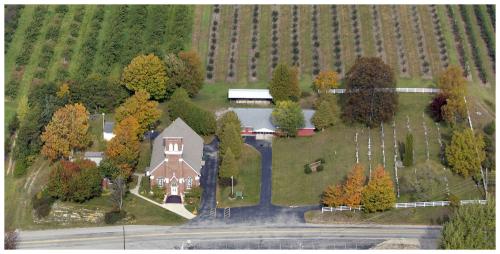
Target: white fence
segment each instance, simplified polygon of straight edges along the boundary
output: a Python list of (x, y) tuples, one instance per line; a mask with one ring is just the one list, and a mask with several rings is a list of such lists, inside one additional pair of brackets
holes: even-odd
[[(377, 91), (394, 91), (394, 90), (399, 93), (439, 93), (440, 91), (440, 89), (436, 88), (394, 88), (396, 89), (388, 88), (378, 88)], [(340, 89), (330, 89), (330, 93), (335, 94), (342, 94), (346, 92), (346, 89), (342, 89), (338, 88)]]
[[(427, 207), (431, 207), (448, 206), (450, 205), (450, 201), (432, 201), (428, 202), (420, 202), (400, 203), (396, 203), (393, 208), (404, 208)], [(338, 206), (340, 207), (322, 207), (321, 210), (323, 214), (323, 212), (346, 211), (351, 211), (362, 210), (362, 206), (356, 207), (342, 206)], [(485, 205), (487, 202), (487, 200), (461, 200), (460, 205), (478, 204)]]

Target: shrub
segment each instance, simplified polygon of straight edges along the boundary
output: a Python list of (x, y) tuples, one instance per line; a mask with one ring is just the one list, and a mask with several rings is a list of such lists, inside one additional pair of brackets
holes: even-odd
[(48, 216), (51, 210), (52, 204), (54, 203), (55, 199), (49, 195), (47, 191), (46, 190), (42, 190), (32, 197), (32, 206), (36, 216), (39, 218), (42, 218)]
[(495, 123), (496, 122), (492, 121), (486, 125), (483, 129), (485, 133), (489, 135), (493, 135), (495, 131)]
[(19, 82), (17, 79), (13, 78), (7, 83), (7, 84), (5, 88), (5, 95), (12, 98), (16, 98), (18, 92)]
[(108, 224), (114, 224), (122, 219), (126, 217), (126, 212), (124, 211), (111, 211), (106, 213), (105, 214), (105, 223)]
[(323, 165), (319, 165), (316, 169), (317, 172), (323, 171), (324, 167)]
[(309, 164), (307, 164), (304, 166), (304, 170), (305, 174), (309, 174), (312, 173), (312, 170)]
[[(218, 177), (218, 182), (219, 186), (224, 187), (230, 187), (231, 185), (231, 178), (229, 177), (220, 177), (219, 179)], [(233, 178), (233, 185), (236, 186), (238, 182), (236, 178)]]

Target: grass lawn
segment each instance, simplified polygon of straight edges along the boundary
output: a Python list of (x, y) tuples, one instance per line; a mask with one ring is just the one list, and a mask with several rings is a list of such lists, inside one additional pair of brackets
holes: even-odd
[[(420, 65), (419, 57), (417, 50), (417, 43), (415, 31), (414, 31), (409, 8), (411, 6), (405, 6), (401, 5), (396, 8), (399, 12), (400, 26), (400, 30), (404, 39), (404, 45), (405, 53), (407, 57), (409, 68), (409, 72), (411, 77), (419, 77), (422, 75)], [(387, 49), (390, 50), (390, 48)]]
[(307, 223), (322, 224), (399, 224), (422, 225), (441, 225), (448, 220), (448, 216), (451, 214), (452, 210), (450, 207), (422, 207), (420, 208), (394, 209), (387, 211), (374, 213), (354, 212), (329, 212), (321, 213), (321, 211), (309, 211), (304, 214)]
[(253, 205), (259, 204), (260, 196), (261, 167), (260, 153), (252, 147), (245, 145), (244, 146), (241, 157), (239, 160), (239, 170), (238, 183), (234, 187), (234, 192), (242, 191), (244, 199), (236, 199), (232, 200), (228, 198), (231, 193), (231, 187), (222, 188), (217, 185), (217, 199), (219, 207), (233, 207)]
[[(312, 49), (312, 41), (310, 36), (301, 36), (304, 35), (309, 35), (312, 33), (311, 22), (311, 13), (312, 7), (308, 5), (299, 5), (299, 37), (300, 55), (299, 60), (302, 73), (311, 73), (312, 59), (311, 55)], [(320, 40), (326, 36), (322, 32), (319, 34)], [(326, 27), (322, 22), (318, 28), (323, 29)], [(330, 41), (331, 37), (329, 36), (326, 41)], [(333, 33), (326, 33), (331, 35)], [(321, 46), (323, 43), (321, 40)], [(331, 55), (331, 52), (328, 54)]]
[[(127, 212), (127, 217), (132, 218), (123, 223), (126, 225), (179, 225), (185, 223), (187, 220), (169, 211), (159, 207), (133, 195), (129, 193), (125, 198), (123, 210)], [(105, 212), (111, 211), (111, 206), (108, 194), (95, 198), (83, 203), (61, 202), (64, 207), (70, 207), (75, 210), (84, 209)], [(111, 226), (103, 221), (94, 223), (88, 222), (78, 222), (65, 224), (54, 222), (48, 222), (37, 224), (32, 224), (22, 229), (52, 229), (57, 228), (80, 227)], [(122, 222), (118, 221), (115, 225), (122, 225)]]
[(391, 15), (392, 9), (390, 6), (378, 6), (379, 14), (381, 25), (382, 34), (384, 45), (384, 52), (386, 55), (386, 61), (393, 69), (396, 73), (400, 73), (399, 62), (397, 53), (397, 41), (394, 30), (394, 25), (393, 20)]
[[(327, 185), (339, 183), (343, 180), (356, 162), (355, 149), (355, 135), (358, 131), (359, 160), (365, 167), (367, 176), (369, 172), (369, 165), (375, 166), (383, 163), (381, 128), (373, 128), (370, 132), (372, 149), (371, 164), (368, 158), (368, 141), (369, 129), (360, 125), (349, 126), (340, 122), (334, 127), (318, 133), (311, 137), (273, 139), (273, 203), (283, 205), (305, 205), (318, 204), (322, 192)], [(410, 127), (414, 136), (415, 164), (426, 162), (427, 147), (425, 141), (423, 122), (424, 120), (428, 131), (429, 152), (430, 166), (442, 170), (439, 160), (439, 144), (437, 138), (437, 127), (428, 116), (423, 114), (425, 108), (432, 98), (432, 95), (406, 94), (400, 94), (399, 99), (400, 106), (395, 118), (396, 142), (404, 142), (407, 131), (407, 116), (410, 120)], [(447, 175), (451, 191), (463, 199), (480, 198), (481, 194), (470, 178), (465, 179), (450, 173)], [(386, 168), (395, 182), (394, 161), (394, 143), (392, 123), (384, 124), (384, 137)], [(319, 158), (324, 158), (326, 163), (322, 172), (306, 175), (303, 168), (306, 163), (310, 163)], [(413, 174), (414, 167), (399, 169), (398, 175)], [(439, 127), (442, 137), (450, 132), (444, 125)], [(408, 197), (402, 194), (398, 202), (408, 201)], [(438, 195), (435, 200), (442, 199), (444, 195)], [(443, 137), (443, 143), (448, 141)], [(285, 177), (288, 181), (282, 181)]]

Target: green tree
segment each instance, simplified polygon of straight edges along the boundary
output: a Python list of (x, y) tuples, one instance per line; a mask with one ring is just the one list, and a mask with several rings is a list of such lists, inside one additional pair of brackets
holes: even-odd
[(496, 230), (495, 223), (496, 219), (495, 210), (495, 200), (491, 197), (486, 205), (466, 205), (458, 207), (454, 212), (449, 221), (444, 224), (442, 234), (441, 247), (445, 249), (495, 249)]
[(403, 165), (406, 167), (412, 166), (413, 164), (413, 136), (411, 133), (407, 133), (406, 138), (406, 140), (404, 146), (405, 147), (403, 157)]
[(220, 142), (219, 145), (219, 150), (221, 155), (224, 155), (227, 151), (231, 150), (235, 158), (239, 158), (241, 154), (243, 143), (243, 141), (240, 134), (240, 128), (233, 124), (226, 124), (220, 136), (219, 137)]
[(210, 111), (202, 109), (192, 102), (188, 96), (187, 92), (183, 88), (178, 88), (174, 93), (171, 98), (168, 104), (169, 114), (171, 120), (173, 121), (179, 117), (187, 124), (196, 132), (201, 135), (209, 135), (215, 133), (217, 125), (214, 113)]
[(327, 128), (333, 125), (335, 121), (335, 118), (334, 113), (330, 104), (327, 100), (323, 100), (320, 104), (318, 109), (314, 114), (311, 120), (315, 127), (317, 129), (322, 131)]
[(134, 117), (140, 125), (138, 132), (138, 134), (141, 134), (152, 128), (161, 116), (161, 111), (158, 107), (158, 102), (149, 100), (149, 94), (143, 90), (139, 90), (131, 97), (126, 100), (121, 106), (116, 109), (115, 119), (119, 122), (126, 118), (130, 116)]
[(304, 127), (305, 125), (303, 112), (298, 103), (290, 101), (279, 101), (276, 106), (272, 113), (272, 119), (274, 124), (277, 125), (280, 130), (281, 131), (288, 136), (292, 136), (292, 137), (296, 136), (298, 129)]
[(128, 89), (136, 92), (140, 90), (145, 90), (151, 95), (153, 99), (158, 100), (164, 99), (166, 95), (167, 82), (168, 78), (167, 77), (164, 63), (156, 56), (152, 54), (147, 55), (140, 55), (134, 58), (128, 66), (124, 68), (122, 76), (122, 81)]
[(485, 145), (483, 137), (480, 133), (476, 135), (469, 129), (467, 128), (461, 131), (457, 130), (453, 131), (451, 143), (445, 149), (446, 160), (454, 172), (466, 177), (470, 175), (474, 176), (479, 173), (481, 164), (485, 159)]
[(186, 90), (191, 97), (195, 96), (201, 88), (203, 84), (204, 78), (204, 73), (199, 55), (195, 51), (191, 50), (192, 51), (182, 51), (178, 53), (178, 57), (173, 54), (168, 54), (165, 60), (167, 75), (169, 80), (167, 89), (169, 94), (171, 94), (177, 88), (181, 87)]
[(387, 91), (387, 89), (394, 89), (396, 86), (395, 74), (389, 65), (385, 64), (380, 58), (374, 57), (361, 57), (356, 60), (355, 63), (345, 75), (346, 92), (344, 95), (344, 101), (342, 105), (342, 116), (348, 122), (360, 122), (372, 127), (380, 125), (380, 123), (389, 121), (393, 116), (396, 111), (398, 102), (398, 97), (397, 93)]
[(221, 165), (219, 169), (219, 177), (222, 178), (230, 178), (232, 175), (235, 179), (238, 175), (239, 171), (236, 159), (230, 148), (229, 147), (222, 158), (222, 162)]
[(225, 126), (231, 124), (235, 125), (238, 129), (238, 130), (241, 129), (241, 122), (238, 117), (236, 113), (233, 111), (229, 111), (225, 113), (224, 113), (217, 122), (217, 131), (216, 135), (219, 136), (221, 135), (223, 130)]
[(111, 112), (128, 98), (129, 94), (126, 88), (117, 80), (103, 77), (97, 74), (92, 74), (84, 80), (77, 81), (69, 87), (70, 100), (73, 102), (79, 102), (84, 104), (89, 111), (96, 112)]
[(394, 186), (392, 180), (390, 176), (384, 169), (380, 164), (373, 172), (370, 180), (364, 188), (362, 192), (362, 202), (365, 209), (368, 212), (384, 211), (385, 210), (390, 209), (395, 205), (396, 197), (394, 191)]
[(272, 95), (274, 102), (277, 102), (287, 100), (297, 101), (300, 97), (301, 92), (299, 87), (299, 83), (298, 72), (295, 68), (290, 67), (287, 65), (282, 63), (277, 65), (273, 72), (272, 78), (270, 82), (270, 94)]

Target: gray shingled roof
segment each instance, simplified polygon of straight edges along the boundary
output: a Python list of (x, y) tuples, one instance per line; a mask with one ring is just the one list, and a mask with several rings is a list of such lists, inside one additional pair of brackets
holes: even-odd
[(84, 157), (89, 158), (93, 157), (98, 158), (102, 158), (104, 154), (103, 152), (95, 152), (89, 151), (84, 153)]
[(203, 139), (184, 122), (181, 118), (178, 118), (173, 122), (157, 136), (154, 140), (152, 154), (150, 164), (150, 170), (155, 169), (158, 165), (164, 161), (165, 156), (164, 151), (163, 138), (168, 137), (182, 137), (184, 145), (182, 157), (194, 170), (200, 174), (202, 157), (203, 149)]
[(114, 122), (112, 122), (106, 121), (104, 125), (104, 132), (108, 133), (112, 133), (113, 132)]
[[(276, 127), (272, 123), (272, 114), (273, 108), (230, 108), (230, 110), (234, 111), (237, 115), (241, 122), (243, 127), (250, 127), (256, 130), (264, 128), (275, 131)], [(314, 114), (315, 110), (304, 109), (303, 111), (305, 123), (305, 128), (314, 128), (314, 126), (311, 122), (311, 119)]]

